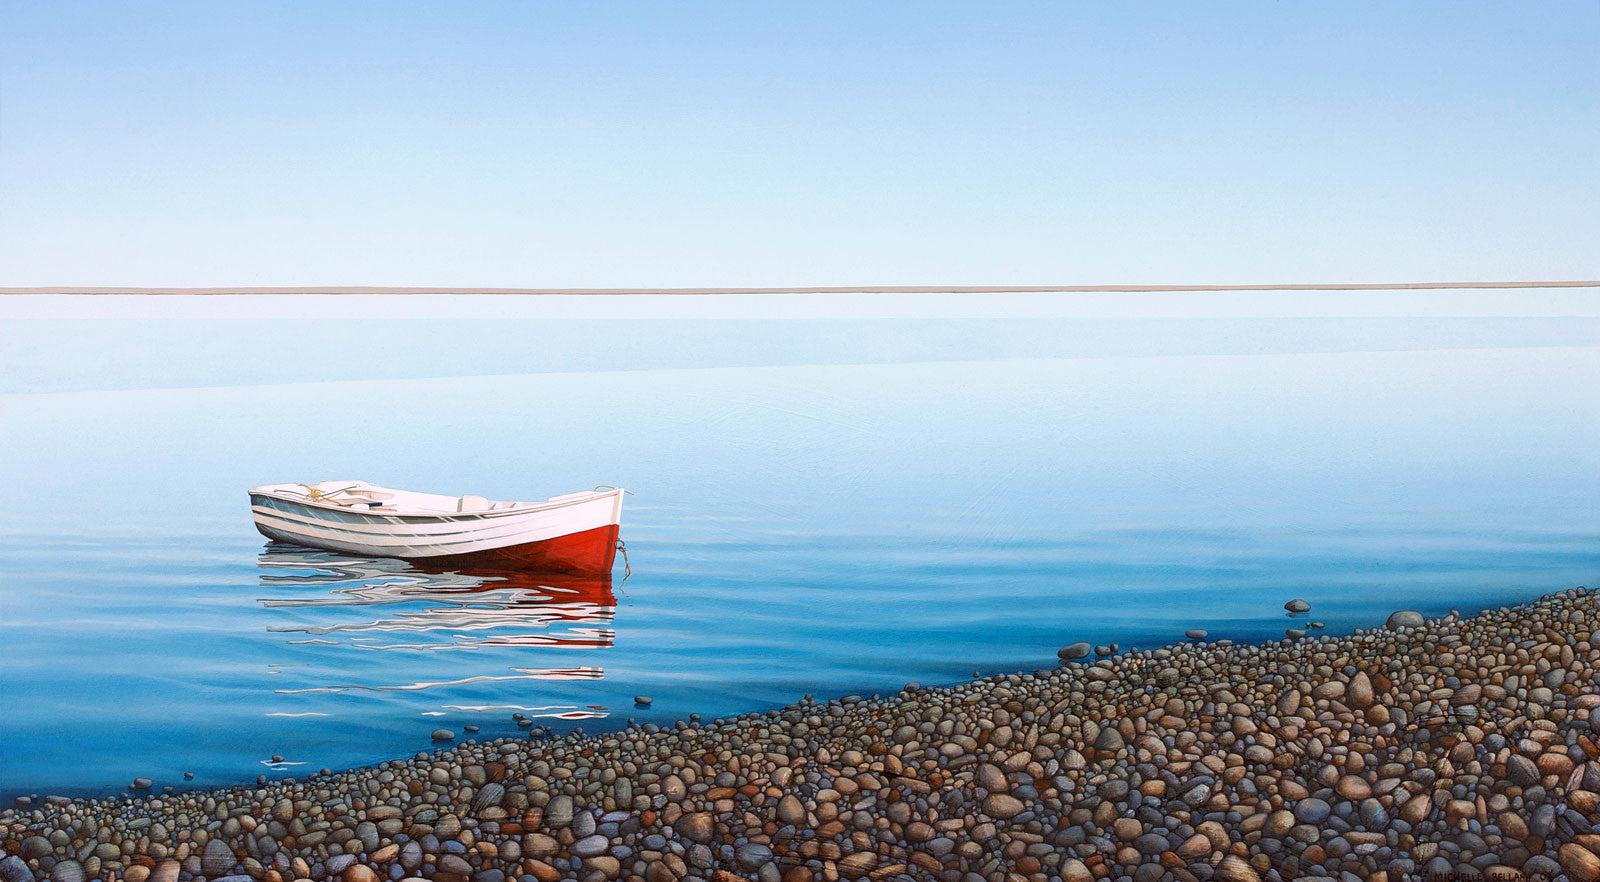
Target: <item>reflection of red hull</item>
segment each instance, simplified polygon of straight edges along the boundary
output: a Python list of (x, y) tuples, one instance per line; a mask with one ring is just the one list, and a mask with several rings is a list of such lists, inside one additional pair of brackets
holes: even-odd
[(520, 605), (540, 605), (550, 601), (562, 603), (579, 603), (609, 609), (616, 606), (611, 577), (607, 574), (580, 574), (545, 572), (509, 567), (462, 567), (452, 568), (413, 564), (418, 571), (426, 573), (444, 573), (472, 577), (483, 581), (469, 586), (450, 586), (437, 589), (438, 596), (442, 598), (458, 594), (476, 594), (514, 589), (525, 594), (514, 602)]
[(614, 524), (539, 541), (458, 555), (429, 557), (425, 560), (428, 567), (482, 566), (507, 567), (532, 571), (581, 575), (610, 574), (616, 553), (619, 527)]

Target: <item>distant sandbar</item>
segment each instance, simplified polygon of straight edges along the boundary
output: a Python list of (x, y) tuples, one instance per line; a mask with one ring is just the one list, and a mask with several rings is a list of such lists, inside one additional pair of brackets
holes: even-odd
[(1110, 293), (1271, 291), (1351, 291), (1562, 288), (1600, 288), (1600, 280), (1509, 282), (1301, 283), (1217, 285), (1114, 285), (898, 286), (881, 285), (767, 287), (640, 288), (503, 288), (343, 286), (315, 287), (200, 287), (196, 288), (130, 287), (0, 287), (0, 294), (125, 295), (330, 295), (353, 294), (417, 295), (669, 295), (792, 294), (875, 293), (916, 294), (1019, 293)]

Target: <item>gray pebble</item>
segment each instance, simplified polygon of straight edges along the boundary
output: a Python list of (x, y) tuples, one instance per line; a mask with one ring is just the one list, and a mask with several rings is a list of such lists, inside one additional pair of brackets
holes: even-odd
[(1426, 621), (1419, 612), (1407, 610), (1393, 612), (1387, 619), (1384, 626), (1387, 630), (1397, 630), (1407, 627), (1421, 627)]
[(1068, 645), (1058, 650), (1057, 654), (1060, 659), (1064, 661), (1068, 661), (1075, 660), (1087, 657), (1091, 653), (1092, 649), (1091, 645), (1087, 642), (1076, 642)]

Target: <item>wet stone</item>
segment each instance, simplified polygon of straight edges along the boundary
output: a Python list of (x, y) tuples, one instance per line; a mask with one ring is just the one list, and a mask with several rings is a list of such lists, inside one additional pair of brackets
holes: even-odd
[(0, 860), (0, 882), (35, 882), (35, 877), (24, 859), (16, 855), (12, 855)]
[(1332, 813), (1331, 807), (1326, 801), (1314, 797), (1310, 797), (1299, 801), (1294, 810), (1295, 817), (1301, 822), (1311, 824), (1319, 824), (1327, 819)]
[(211, 839), (206, 844), (201, 856), (201, 869), (209, 877), (220, 876), (236, 864), (237, 860), (232, 850), (227, 847), (221, 840)]
[(572, 798), (563, 794), (552, 798), (544, 811), (544, 819), (546, 824), (553, 828), (565, 827), (572, 822), (574, 814)]
[(1409, 628), (1421, 627), (1425, 622), (1424, 617), (1418, 612), (1407, 610), (1393, 612), (1386, 621), (1384, 627), (1390, 630), (1398, 630), (1402, 628)]

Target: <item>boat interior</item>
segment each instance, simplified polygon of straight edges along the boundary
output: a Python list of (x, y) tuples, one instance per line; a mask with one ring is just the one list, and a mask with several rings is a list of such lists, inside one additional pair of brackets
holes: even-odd
[[(490, 500), (476, 495), (449, 496), (374, 486), (364, 481), (324, 481), (314, 484), (278, 484), (259, 487), (252, 492), (267, 493), (295, 500), (334, 505), (361, 511), (406, 514), (445, 514), (499, 511), (533, 507), (545, 504), (540, 502)], [(586, 492), (554, 497), (548, 503), (594, 494)]]

